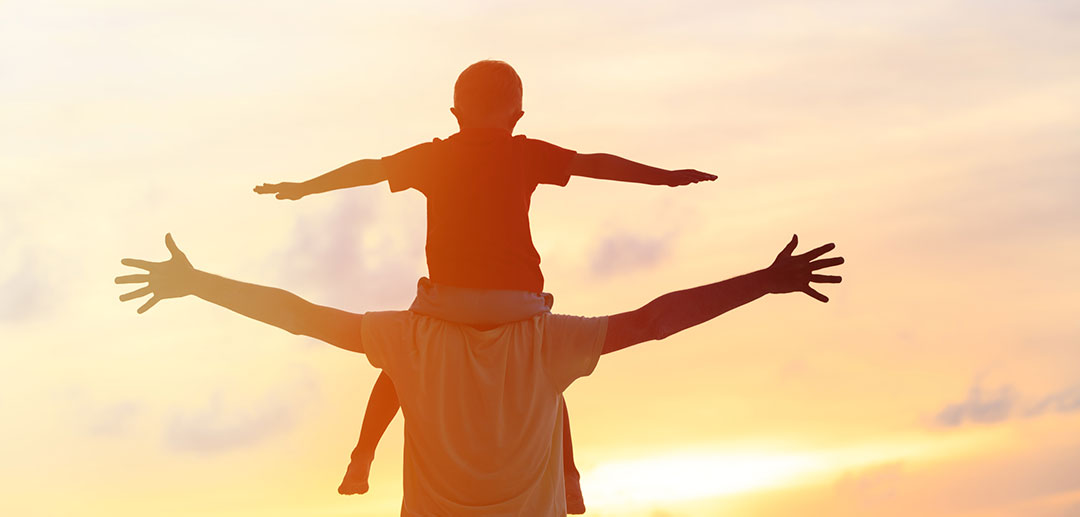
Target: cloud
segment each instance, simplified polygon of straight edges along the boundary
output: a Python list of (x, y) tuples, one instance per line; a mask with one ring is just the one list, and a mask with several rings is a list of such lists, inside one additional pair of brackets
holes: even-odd
[(996, 423), (1008, 419), (1013, 410), (1016, 400), (1016, 393), (1010, 384), (998, 388), (993, 394), (985, 395), (981, 383), (977, 381), (969, 390), (967, 398), (961, 402), (950, 404), (938, 413), (935, 419), (938, 424), (945, 427), (957, 427), (967, 422), (978, 423)]
[(418, 276), (424, 274), (423, 227), (423, 213), (415, 214), (402, 220), (381, 213), (379, 192), (361, 191), (345, 193), (329, 212), (300, 219), (294, 230), (291, 244), (279, 258), (282, 281), (286, 283), (304, 282), (307, 287), (322, 291), (317, 301), (341, 307), (363, 306), (370, 309), (405, 309), (412, 298)]
[(46, 279), (39, 270), (38, 263), (31, 252), (27, 251), (18, 258), (15, 266), (11, 269), (10, 273), (0, 276), (0, 322), (20, 322), (40, 315), (46, 312), (48, 308), (45, 298), (46, 293), (53, 294), (56, 290), (50, 289)]
[(949, 404), (936, 415), (935, 422), (942, 427), (956, 427), (967, 423), (978, 424), (992, 424), (1015, 418), (1034, 418), (1053, 413), (1067, 413), (1080, 411), (1080, 383), (1063, 388), (1038, 398), (1036, 402), (1022, 409), (1020, 404), (1021, 396), (1011, 385), (1003, 385), (989, 394), (984, 391), (980, 382), (976, 381), (969, 390), (967, 398), (960, 402)]
[(1076, 411), (1080, 411), (1080, 383), (1078, 383), (1043, 397), (1040, 401), (1024, 411), (1023, 416), (1028, 417), (1037, 417), (1049, 412), (1056, 413), (1067, 413)]
[(17, 214), (0, 211), (0, 242), (4, 243), (0, 250), (0, 322), (19, 322), (40, 316), (48, 312), (51, 303), (56, 303), (63, 290), (53, 288), (53, 283), (46, 274), (47, 268), (44, 254), (35, 248), (28, 232), (20, 231)]
[(601, 277), (647, 268), (656, 265), (668, 255), (674, 241), (674, 234), (669, 234), (659, 237), (645, 237), (626, 232), (618, 232), (603, 239), (597, 250), (593, 254), (590, 267), (592, 274)]
[(73, 429), (79, 430), (89, 436), (109, 438), (126, 436), (131, 432), (140, 419), (146, 412), (146, 403), (127, 398), (104, 400), (88, 386), (77, 384), (71, 384), (62, 388), (58, 393), (58, 401), (64, 409), (64, 413), (73, 419), (68, 425)]
[(227, 405), (221, 391), (214, 392), (205, 407), (192, 413), (175, 413), (165, 430), (165, 441), (168, 448), (178, 451), (211, 454), (252, 446), (273, 436), (288, 432), (297, 424), (304, 409), (317, 391), (315, 382), (309, 379), (296, 383), (287, 390), (277, 390), (266, 395), (261, 403)]
[(96, 436), (118, 437), (127, 435), (135, 424), (138, 417), (144, 413), (144, 407), (135, 401), (125, 401), (110, 405), (100, 409), (91, 415), (87, 429), (90, 434)]

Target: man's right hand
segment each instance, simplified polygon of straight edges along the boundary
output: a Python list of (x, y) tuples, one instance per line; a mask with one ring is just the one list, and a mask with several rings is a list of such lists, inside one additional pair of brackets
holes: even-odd
[(841, 276), (817, 274), (817, 270), (836, 266), (844, 263), (844, 259), (840, 257), (833, 257), (818, 260), (814, 260), (835, 248), (835, 244), (827, 244), (800, 255), (791, 255), (799, 242), (796, 234), (786, 247), (781, 251), (772, 264), (765, 270), (770, 293), (778, 293), (802, 292), (822, 302), (828, 302), (829, 298), (811, 287), (810, 283), (841, 283)]
[(170, 234), (166, 234), (165, 241), (166, 246), (171, 256), (169, 260), (162, 262), (152, 262), (138, 259), (126, 258), (120, 262), (124, 265), (141, 269), (147, 272), (140, 274), (132, 274), (116, 277), (115, 284), (130, 284), (147, 283), (145, 286), (120, 296), (120, 301), (126, 301), (142, 297), (148, 294), (152, 295), (148, 301), (138, 308), (137, 312), (141, 314), (148, 310), (161, 300), (185, 296), (192, 293), (195, 270), (186, 256), (176, 245)]
[(303, 183), (286, 182), (274, 184), (265, 183), (254, 188), (254, 192), (261, 194), (276, 194), (276, 199), (287, 200), (297, 200), (309, 194)]

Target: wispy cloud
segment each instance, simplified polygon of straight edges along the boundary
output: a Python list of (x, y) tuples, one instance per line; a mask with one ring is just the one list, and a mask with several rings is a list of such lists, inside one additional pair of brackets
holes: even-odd
[(1008, 385), (1003, 386), (989, 394), (985, 393), (980, 382), (976, 382), (969, 390), (967, 398), (962, 401), (948, 405), (938, 413), (935, 419), (939, 425), (947, 427), (955, 427), (968, 422), (977, 423), (994, 423), (1003, 421), (1009, 418), (1013, 410), (1016, 400), (1016, 393), (1012, 386)]
[(50, 305), (49, 300), (55, 303), (62, 290), (53, 289), (43, 265), (43, 254), (36, 250), (26, 231), (22, 230), (17, 217), (11, 210), (0, 207), (0, 242), (4, 243), (0, 249), (0, 322), (20, 322), (47, 313)]
[(316, 392), (315, 380), (306, 379), (284, 388), (266, 394), (259, 404), (228, 404), (220, 390), (212, 394), (205, 407), (193, 412), (176, 412), (165, 429), (165, 441), (168, 448), (178, 451), (202, 454), (212, 454), (252, 446), (269, 438), (289, 431), (296, 425), (304, 409)]
[(602, 239), (599, 245), (593, 254), (590, 263), (590, 271), (599, 278), (651, 267), (661, 262), (670, 252), (674, 239), (674, 234), (666, 234), (659, 237), (647, 237), (624, 231), (620, 231)]
[(1076, 411), (1080, 411), (1080, 382), (1045, 396), (1038, 402), (1023, 412), (1023, 416), (1028, 417), (1036, 417), (1048, 413), (1067, 413)]
[(88, 427), (88, 431), (91, 435), (112, 437), (125, 436), (131, 431), (139, 417), (144, 413), (145, 408), (143, 404), (133, 401), (123, 401), (102, 408), (91, 416)]
[(87, 436), (102, 438), (115, 438), (128, 436), (147, 412), (147, 404), (143, 401), (125, 397), (102, 400), (101, 394), (89, 386), (81, 384), (71, 384), (58, 391), (57, 407), (63, 408), (64, 414), (72, 419), (65, 424)]
[(936, 415), (935, 422), (942, 427), (956, 427), (965, 424), (993, 424), (1016, 418), (1034, 418), (1053, 413), (1067, 413), (1080, 411), (1080, 383), (1068, 386), (1037, 398), (1033, 404), (1028, 405), (1022, 404), (1023, 396), (1011, 385), (1003, 385), (989, 392), (983, 389), (980, 381), (976, 381), (970, 388), (966, 400), (949, 404)]
[(384, 215), (380, 216), (380, 200), (376, 192), (360, 190), (341, 194), (329, 212), (321, 215), (302, 218), (296, 225), (290, 246), (278, 258), (283, 282), (305, 282), (308, 287), (321, 291), (319, 302), (346, 308), (360, 306), (367, 309), (406, 309), (414, 292), (417, 278), (424, 273), (423, 232), (423, 213), (416, 214), (407, 221), (391, 221)]
[(20, 322), (45, 313), (48, 308), (45, 297), (46, 293), (53, 294), (54, 290), (50, 289), (46, 278), (39, 269), (39, 263), (30, 251), (26, 251), (15, 259), (15, 264), (7, 274), (0, 273), (0, 299), (0, 322)]

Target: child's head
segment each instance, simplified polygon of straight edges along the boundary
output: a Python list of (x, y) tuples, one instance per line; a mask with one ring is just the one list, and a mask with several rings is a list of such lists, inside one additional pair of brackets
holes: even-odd
[(493, 60), (485, 60), (472, 64), (460, 74), (455, 84), (454, 97), (454, 107), (450, 109), (457, 119), (461, 128), (493, 127), (511, 130), (523, 114), (522, 107), (522, 83), (515, 70), (505, 62)]

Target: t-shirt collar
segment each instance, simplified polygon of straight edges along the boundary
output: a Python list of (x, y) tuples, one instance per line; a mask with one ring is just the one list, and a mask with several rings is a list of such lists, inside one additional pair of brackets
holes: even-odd
[(464, 128), (450, 138), (462, 136), (467, 139), (490, 139), (494, 138), (507, 137), (511, 136), (511, 132), (509, 130), (502, 128)]

